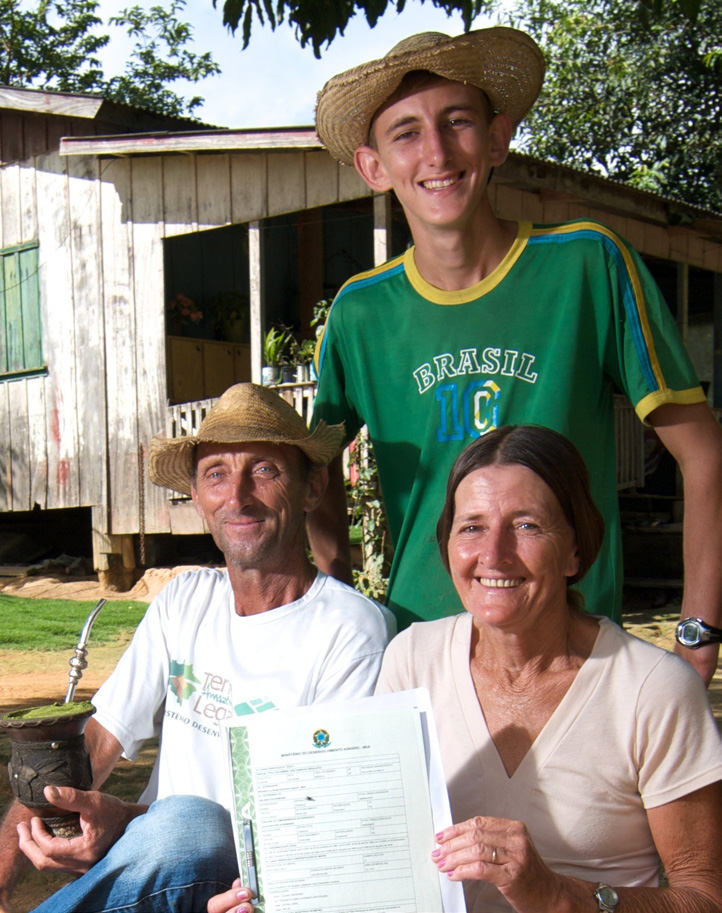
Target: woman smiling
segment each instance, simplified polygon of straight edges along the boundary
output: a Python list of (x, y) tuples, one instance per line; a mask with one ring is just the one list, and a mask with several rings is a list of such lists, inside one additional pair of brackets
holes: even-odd
[[(536, 426), (507, 426), (480, 437), (460, 455), (452, 469), (437, 533), (441, 556), (467, 611), (462, 615), (414, 625), (387, 647), (377, 692), (427, 687), (431, 693), (455, 824), (438, 835), (433, 860), (453, 880), (464, 880), (468, 913), (596, 913), (718, 913), (722, 903), (722, 868), (718, 862), (722, 837), (722, 744), (701, 678), (682, 659), (629, 636), (609, 620), (584, 613), (573, 584), (582, 578), (596, 557), (603, 535), (603, 521), (591, 498), (587, 471), (576, 449), (558, 433)], [(669, 887), (659, 888), (660, 863), (664, 865)]]

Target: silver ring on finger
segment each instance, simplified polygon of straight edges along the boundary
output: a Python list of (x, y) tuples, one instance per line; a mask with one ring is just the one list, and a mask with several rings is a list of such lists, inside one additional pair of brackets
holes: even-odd
[(496, 846), (495, 845), (492, 849), (491, 863), (496, 864), (498, 857), (498, 851)]

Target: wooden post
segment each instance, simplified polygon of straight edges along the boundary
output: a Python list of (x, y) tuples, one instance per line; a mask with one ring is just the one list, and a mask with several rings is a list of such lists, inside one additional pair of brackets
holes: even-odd
[(684, 343), (687, 344), (688, 336), (689, 296), (689, 265), (686, 263), (677, 263), (677, 324)]
[(261, 384), (261, 369), (263, 360), (262, 351), (263, 344), (262, 337), (263, 314), (262, 309), (262, 253), (261, 228), (259, 220), (249, 221), (248, 234), (250, 294), (250, 333), (251, 355), (251, 380), (257, 384)]
[(108, 522), (107, 509), (100, 505), (94, 505), (91, 512), (92, 526), (93, 564), (98, 573), (99, 581), (104, 588), (122, 592), (130, 590), (135, 582), (135, 566), (134, 543), (132, 535), (113, 535), (108, 533)]
[(389, 259), (391, 247), (391, 201), (390, 194), (386, 193), (373, 197), (374, 231), (374, 266), (380, 265)]
[(713, 353), (713, 373), (712, 384), (714, 408), (722, 408), (722, 274), (715, 271), (713, 281), (713, 320), (714, 330)]

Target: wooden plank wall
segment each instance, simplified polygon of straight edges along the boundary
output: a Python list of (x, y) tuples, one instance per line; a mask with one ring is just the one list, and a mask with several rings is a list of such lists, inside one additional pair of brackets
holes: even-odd
[[(87, 117), (70, 115), (49, 117), (42, 112), (42, 100), (37, 96), (41, 109), (37, 112), (0, 109), (0, 165), (21, 161), (28, 161), (34, 156), (56, 150), (61, 136), (85, 136), (93, 134), (102, 135), (116, 133), (123, 129), (120, 125), (107, 121), (91, 120)], [(86, 104), (81, 100), (81, 107)]]
[(563, 193), (550, 191), (530, 192), (495, 181), (490, 187), (490, 198), (496, 212), (501, 218), (516, 219), (520, 218), (541, 223), (551, 223), (580, 218), (588, 218), (600, 221), (617, 232), (634, 246), (642, 254), (679, 262), (717, 272), (722, 272), (722, 244), (704, 239), (693, 229), (673, 226), (664, 227), (609, 211), (601, 206), (593, 206)]
[[(5, 163), (0, 169), (0, 247), (38, 240), (44, 354), (48, 375), (0, 383), (0, 459), (0, 511), (93, 506), (94, 533), (101, 537), (139, 532), (142, 512), (146, 532), (169, 531), (170, 521), (166, 494), (147, 481), (147, 450), (150, 437), (165, 428), (167, 404), (164, 308), (163, 237), (324, 205), (368, 194), (353, 171), (339, 177), (339, 169), (323, 152), (228, 155), (159, 156), (101, 160), (96, 157), (60, 157), (44, 150), (63, 132), (48, 121), (6, 117), (1, 120), (0, 140)], [(17, 161), (17, 157), (32, 147), (35, 153), (28, 161)]]
[[(167, 404), (164, 312), (163, 237), (309, 209), (370, 195), (354, 171), (336, 165), (324, 151), (140, 156), (124, 158), (66, 157), (39, 152), (31, 160), (6, 164), (0, 170), (0, 243), (3, 247), (38, 239), (44, 350), (49, 374), (0, 384), (0, 442), (0, 511), (92, 505), (98, 535), (138, 534), (142, 520), (147, 533), (170, 531), (170, 518), (165, 493), (147, 481), (147, 448), (152, 435), (165, 429)], [(665, 229), (598, 210), (557, 193), (529, 192), (498, 182), (492, 185), (493, 202), (500, 216), (550, 222), (587, 215), (611, 225), (645, 253), (681, 260), (722, 273), (722, 245), (704, 241), (688, 229)]]
[[(12, 162), (0, 169), (0, 246), (5, 247), (38, 240), (43, 353), (48, 375), (11, 380), (0, 384), (0, 420), (9, 433), (0, 443), (0, 464), (3, 468), (0, 495), (2, 509), (18, 511), (89, 504), (106, 497), (102, 455), (105, 450), (104, 354), (102, 298), (99, 293), (100, 261), (97, 255), (99, 236), (97, 162), (68, 166), (55, 155), (42, 154), (30, 161)], [(76, 420), (79, 413), (86, 417), (82, 425)]]

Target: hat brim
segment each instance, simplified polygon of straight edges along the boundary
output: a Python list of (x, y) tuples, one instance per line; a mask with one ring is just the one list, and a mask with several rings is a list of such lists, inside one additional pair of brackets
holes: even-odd
[(531, 37), (519, 30), (504, 26), (475, 31), (402, 53), (389, 55), (351, 69), (332, 78), (318, 94), (316, 109), (316, 129), (320, 139), (334, 158), (346, 165), (353, 165), (355, 149), (367, 142), (372, 118), (377, 111), (396, 90), (407, 73), (416, 70), (425, 70), (450, 80), (476, 86), (485, 92), (495, 110), (506, 113), (515, 127), (522, 120), (538, 96), (544, 78), (545, 62), (540, 49)]
[(232, 440), (224, 439), (222, 433), (211, 436), (201, 435), (170, 439), (157, 435), (150, 441), (148, 464), (148, 476), (154, 484), (176, 491), (187, 496), (191, 496), (191, 480), (195, 449), (201, 443), (216, 444), (266, 442), (298, 447), (316, 465), (326, 465), (340, 453), (343, 447), (344, 431), (342, 424), (330, 426), (321, 420), (312, 433), (305, 438), (290, 440), (287, 435), (273, 436), (267, 429), (259, 434), (249, 427), (244, 434), (233, 433)]

